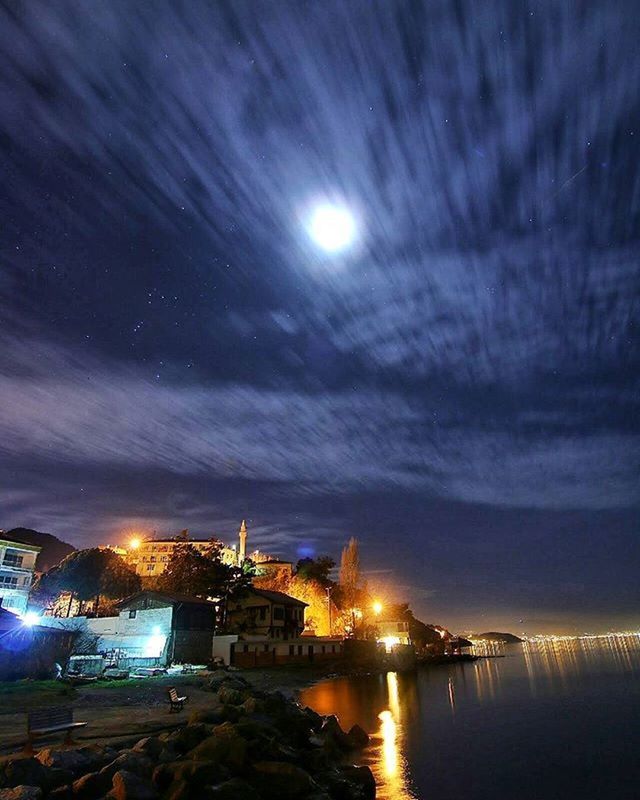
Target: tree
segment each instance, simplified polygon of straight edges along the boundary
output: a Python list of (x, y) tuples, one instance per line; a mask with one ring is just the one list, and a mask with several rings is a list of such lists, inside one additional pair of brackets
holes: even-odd
[(299, 560), (296, 567), (296, 575), (303, 580), (315, 581), (325, 587), (333, 586), (333, 581), (329, 578), (330, 573), (336, 565), (334, 560), (329, 556), (320, 556), (314, 559), (308, 557)]
[(118, 554), (109, 549), (92, 548), (73, 552), (58, 565), (42, 575), (34, 586), (34, 595), (39, 598), (56, 596), (61, 592), (70, 592), (69, 609), (75, 597), (82, 602), (94, 600), (94, 613), (98, 613), (101, 596), (112, 599), (120, 599), (138, 591), (141, 586), (140, 578), (124, 561)]
[(213, 539), (210, 548), (204, 552), (200, 552), (187, 542), (176, 545), (164, 571), (158, 579), (158, 590), (220, 600), (220, 621), (223, 625), (226, 617), (226, 607), (229, 599), (238, 596), (250, 586), (254, 571), (253, 563), (247, 559), (242, 566), (233, 566), (223, 563), (220, 557), (220, 543)]
[(361, 578), (358, 540), (352, 537), (342, 551), (339, 578), (340, 597), (342, 607), (350, 623), (351, 633), (355, 631), (358, 621), (359, 611), (358, 607), (361, 589)]

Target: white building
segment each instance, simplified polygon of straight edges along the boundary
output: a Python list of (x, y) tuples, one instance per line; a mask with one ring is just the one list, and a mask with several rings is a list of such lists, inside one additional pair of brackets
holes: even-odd
[(29, 593), (33, 580), (36, 559), (41, 548), (34, 545), (25, 544), (4, 539), (0, 539), (0, 606), (17, 614), (23, 614), (27, 609)]

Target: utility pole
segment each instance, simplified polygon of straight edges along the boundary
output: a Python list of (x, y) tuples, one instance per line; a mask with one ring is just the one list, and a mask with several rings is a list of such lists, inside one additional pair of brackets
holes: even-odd
[(328, 610), (329, 630), (329, 636), (333, 635), (332, 634), (332, 619), (331, 600), (331, 596), (332, 586), (326, 587), (327, 599)]

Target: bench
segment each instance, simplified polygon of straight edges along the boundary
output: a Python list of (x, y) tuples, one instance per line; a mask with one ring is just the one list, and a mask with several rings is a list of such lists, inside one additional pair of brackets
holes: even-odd
[(27, 721), (27, 742), (24, 749), (28, 754), (33, 754), (33, 742), (35, 738), (58, 732), (67, 731), (64, 741), (65, 745), (73, 744), (71, 733), (73, 729), (86, 726), (88, 722), (74, 722), (72, 706), (59, 706), (29, 711)]
[(187, 696), (178, 696), (175, 686), (168, 689), (168, 693), (170, 706), (170, 712), (183, 710), (184, 704), (187, 700)]

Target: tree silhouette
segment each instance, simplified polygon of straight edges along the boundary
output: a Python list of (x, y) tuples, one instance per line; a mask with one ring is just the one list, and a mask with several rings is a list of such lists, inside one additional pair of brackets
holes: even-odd
[(109, 549), (91, 548), (73, 552), (58, 565), (42, 575), (36, 582), (33, 590), (36, 598), (55, 597), (61, 592), (69, 592), (71, 596), (69, 609), (74, 598), (84, 602), (91, 600), (95, 601), (94, 611), (97, 615), (101, 596), (112, 599), (121, 599), (141, 589), (141, 578), (124, 561), (118, 554)]

